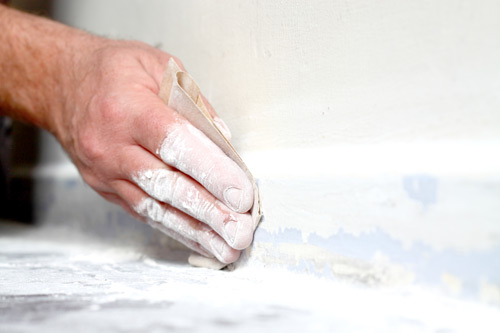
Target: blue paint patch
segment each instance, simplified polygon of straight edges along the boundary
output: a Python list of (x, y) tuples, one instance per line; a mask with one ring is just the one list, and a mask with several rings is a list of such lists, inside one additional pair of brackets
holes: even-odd
[(437, 200), (437, 190), (438, 182), (437, 178), (429, 175), (421, 174), (417, 174), (413, 175), (410, 175), (403, 177), (403, 187), (410, 198), (417, 201), (421, 203), (426, 207), (432, 204), (435, 204)]
[[(463, 284), (463, 297), (477, 297), (480, 283), (483, 279), (495, 284), (500, 284), (500, 245), (486, 251), (479, 251), (461, 252), (453, 250), (436, 251), (430, 247), (419, 242), (415, 242), (411, 247), (407, 248), (399, 241), (394, 239), (384, 232), (378, 229), (374, 231), (356, 236), (340, 231), (336, 234), (326, 238), (313, 233), (307, 238), (307, 243), (324, 249), (333, 254), (362, 261), (368, 263), (372, 262), (376, 253), (380, 253), (389, 259), (392, 264), (400, 265), (415, 274), (415, 282), (419, 284), (442, 287), (442, 273), (451, 274), (461, 279)], [(256, 231), (255, 242), (268, 242), (276, 245), (284, 243), (293, 244), (304, 244), (301, 230), (288, 228), (276, 233), (271, 233), (260, 228)], [(299, 264), (287, 268), (294, 271), (307, 272), (327, 277), (326, 271), (316, 272), (312, 262), (307, 262), (300, 260)]]
[(285, 228), (276, 233), (271, 233), (267, 231), (262, 228), (257, 228), (257, 229), (254, 235), (254, 242), (266, 242), (276, 244), (283, 243), (302, 244), (304, 243), (301, 230), (290, 228)]

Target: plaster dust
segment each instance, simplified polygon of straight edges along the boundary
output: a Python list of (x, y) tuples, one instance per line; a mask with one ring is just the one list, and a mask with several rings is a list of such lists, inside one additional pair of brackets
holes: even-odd
[(91, 242), (71, 244), (44, 240), (43, 234), (3, 233), (0, 237), (0, 273), (2, 277), (0, 301), (0, 330), (31, 332), (66, 332), (69, 326), (73, 332), (103, 331), (114, 332), (125, 331), (148, 331), (183, 330), (193, 332), (249, 332), (262, 331), (299, 332), (309, 331), (322, 332), (340, 331), (345, 332), (396, 332), (407, 331), (430, 332), (442, 331), (451, 332), (497, 332), (500, 328), (500, 309), (482, 304), (456, 300), (413, 286), (406, 288), (380, 288), (370, 289), (272, 268), (258, 269), (241, 269), (230, 273), (189, 267), (185, 262), (185, 254), (180, 254), (176, 261), (164, 261), (146, 256), (139, 249), (108, 247)]
[[(149, 195), (159, 201), (167, 203), (179, 209), (198, 220), (207, 222), (207, 224), (221, 226), (225, 222), (242, 220), (242, 223), (251, 225), (250, 216), (248, 215), (236, 213), (228, 208), (221, 202), (215, 199), (207, 198), (208, 193), (202, 193), (197, 188), (198, 185), (191, 179), (179, 174), (179, 172), (165, 169), (159, 169), (155, 170), (147, 170), (138, 172), (133, 178), (136, 184)], [(243, 221), (248, 219), (247, 223)]]
[[(221, 182), (213, 178), (213, 174), (205, 171), (210, 170), (206, 165), (212, 165), (226, 155), (200, 131), (188, 123), (180, 123), (170, 127), (168, 132), (157, 153), (166, 163), (182, 171), (202, 183), (208, 188), (216, 193), (222, 191), (216, 187)], [(192, 154), (197, 151), (207, 153), (205, 156), (196, 156)], [(192, 147), (200, 147), (196, 151)]]
[[(259, 241), (254, 243), (246, 263), (250, 267), (256, 266), (261, 268), (264, 262), (266, 266), (280, 267), (290, 270), (305, 271), (310, 274), (327, 278), (344, 281), (352, 283), (359, 283), (365, 286), (376, 287), (393, 287), (410, 285), (416, 281), (415, 273), (408, 268), (393, 262), (381, 253), (375, 253), (371, 261), (361, 260), (331, 252), (321, 247), (309, 244), (283, 243), (274, 244), (270, 242)], [(296, 269), (303, 265), (308, 265), (300, 269)]]
[(217, 212), (214, 204), (203, 199), (193, 186), (193, 182), (186, 177), (180, 176), (178, 171), (163, 169), (151, 170), (139, 171), (133, 178), (134, 182), (151, 197), (159, 201), (167, 203), (182, 210), (192, 216), (201, 218), (212, 212)]
[(149, 225), (184, 244), (194, 251), (210, 256), (214, 255), (222, 262), (229, 262), (226, 256), (230, 255), (229, 245), (219, 236), (213, 232), (209, 226), (202, 223), (201, 224), (179, 212), (163, 205), (151, 198), (144, 198), (135, 209), (137, 213), (146, 218)]

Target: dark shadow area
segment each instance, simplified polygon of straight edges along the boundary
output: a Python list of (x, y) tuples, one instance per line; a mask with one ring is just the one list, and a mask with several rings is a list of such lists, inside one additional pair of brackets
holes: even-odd
[(0, 218), (5, 219), (29, 223), (33, 223), (34, 217), (34, 181), (30, 172), (37, 162), (38, 158), (37, 140), (38, 134), (38, 129), (34, 127), (20, 123), (14, 122), (12, 126), (6, 127), (5, 126), (0, 144), (2, 155), (0, 158), (2, 161), (2, 176), (1, 185), (3, 190), (0, 205)]
[(8, 0), (3, 2), (11, 7), (37, 15), (49, 17), (51, 16), (53, 5), (53, 0)]
[[(31, 126), (15, 122), (6, 117), (0, 117), (0, 219), (5, 219), (18, 221), (22, 222), (33, 223), (34, 219), (34, 211), (33, 192), (34, 184), (31, 176), (30, 171), (36, 164), (38, 160), (38, 149), (37, 145), (39, 134), (39, 130)], [(29, 0), (2, 0), (1, 3), (20, 10), (42, 16), (50, 17), (52, 12), (53, 5), (53, 1)]]
[(12, 122), (9, 118), (0, 116), (0, 218), (5, 208), (4, 207), (8, 197), (8, 191), (10, 160), (12, 140), (11, 141), (12, 126)]

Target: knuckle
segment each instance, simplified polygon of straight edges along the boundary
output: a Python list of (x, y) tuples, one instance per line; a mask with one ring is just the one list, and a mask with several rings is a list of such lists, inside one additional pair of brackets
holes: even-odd
[(90, 130), (83, 130), (80, 134), (78, 138), (80, 159), (87, 165), (91, 165), (98, 161), (103, 159), (106, 155), (106, 149), (104, 145), (100, 141), (96, 135)]
[(121, 104), (119, 100), (115, 97), (111, 95), (111, 96), (102, 97), (97, 103), (97, 111), (100, 115), (102, 119), (105, 123), (111, 123), (118, 122), (123, 119), (123, 109), (120, 104)]

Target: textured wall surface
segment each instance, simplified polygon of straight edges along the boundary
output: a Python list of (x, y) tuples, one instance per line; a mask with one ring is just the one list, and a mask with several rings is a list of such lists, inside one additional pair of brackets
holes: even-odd
[(390, 0), (378, 1), (225, 1), (99, 1), (56, 1), (54, 7), (56, 18), (85, 29), (112, 37), (140, 39), (179, 56), (235, 132), (238, 146), (250, 150), (287, 147), (313, 147), (335, 143), (365, 143), (369, 142), (465, 139), (498, 139), (500, 120), (498, 92), (500, 88), (500, 39), (496, 38), (500, 27), (498, 16), (500, 5), (495, 1), (422, 1), (418, 2)]
[[(53, 16), (62, 22), (106, 36), (142, 40), (179, 56), (233, 132), (234, 142), (259, 180), (263, 199), (265, 219), (257, 233), (255, 242), (242, 264), (276, 265), (324, 276), (339, 277), (371, 285), (413, 284), (430, 286), (450, 294), (500, 304), (500, 131), (500, 40), (498, 36), (500, 3), (495, 1), (349, 1), (86, 1), (53, 1)], [(60, 200), (44, 206), (44, 214), (56, 220), (58, 210), (69, 197), (60, 195)]]

